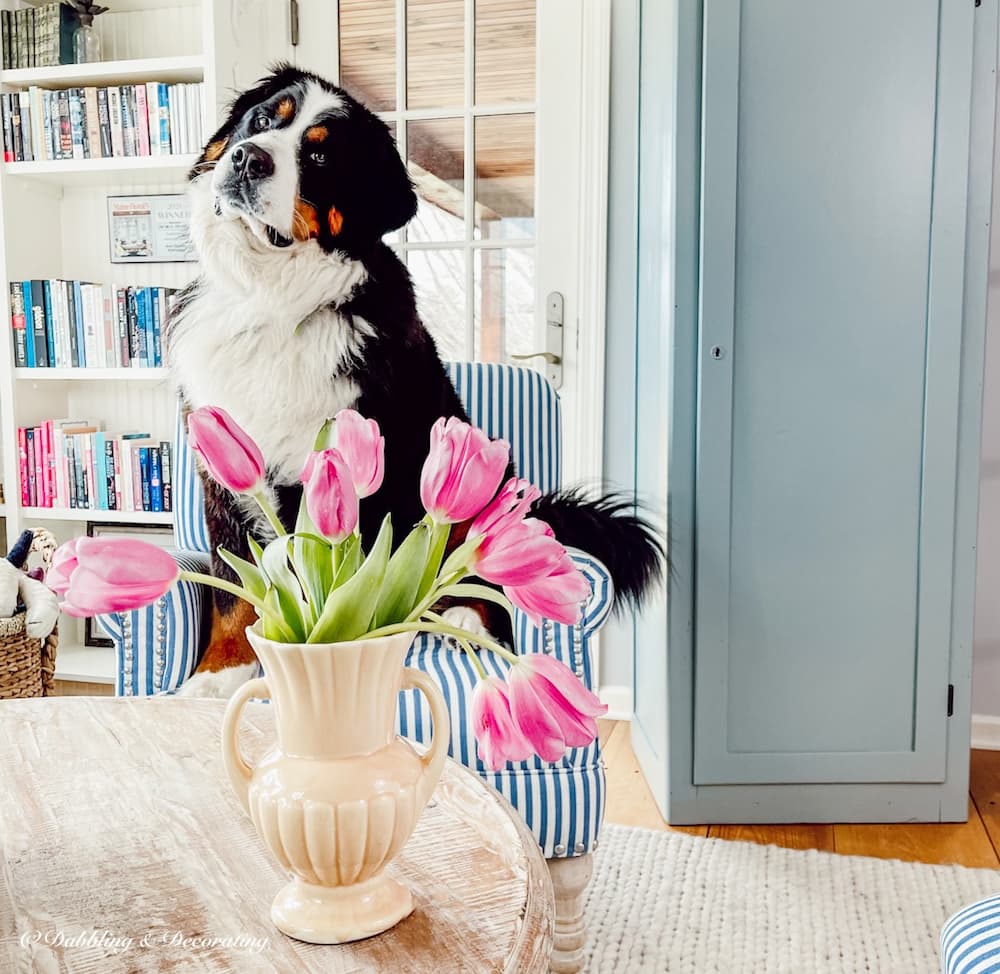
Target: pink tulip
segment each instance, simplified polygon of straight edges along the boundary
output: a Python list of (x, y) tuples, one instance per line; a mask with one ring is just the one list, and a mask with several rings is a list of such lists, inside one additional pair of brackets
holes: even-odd
[(442, 417), (432, 426), (430, 451), (422, 469), (420, 489), (423, 506), (435, 522), (440, 524), (466, 521), (478, 514), (495, 495), (509, 463), (509, 444), (503, 440), (491, 441), (483, 431), (453, 417), (446, 420)]
[(473, 572), (489, 582), (500, 585), (522, 586), (531, 584), (555, 570), (565, 555), (565, 549), (554, 537), (550, 526), (534, 518), (520, 519), (505, 518), (498, 521), (473, 554), (470, 565)]
[(81, 617), (114, 612), (130, 611), (149, 604), (164, 594), (177, 580), (178, 568), (173, 557), (161, 547), (133, 539), (111, 538), (82, 538), (69, 542), (57, 549), (47, 580), (51, 589), (64, 598), (60, 608), (68, 614)]
[(513, 720), (536, 753), (544, 760), (550, 762), (558, 761), (568, 747), (586, 746), (596, 738), (598, 730), (595, 718), (607, 712), (607, 707), (579, 681), (568, 667), (554, 658), (538, 654), (532, 654), (521, 658), (511, 669), (508, 677), (510, 709)]
[(472, 724), (480, 757), (487, 768), (494, 771), (498, 770), (508, 761), (523, 761), (532, 753), (530, 745), (512, 719), (507, 687), (503, 681), (495, 677), (489, 677), (479, 681), (474, 690), (471, 703)]
[(335, 543), (343, 540), (353, 532), (357, 526), (359, 513), (358, 498), (347, 462), (337, 449), (327, 449), (309, 455), (301, 475), (308, 514), (322, 535)]
[(259, 447), (225, 410), (219, 407), (202, 407), (191, 412), (188, 417), (188, 441), (192, 449), (198, 454), (212, 478), (223, 486), (236, 493), (252, 493), (259, 487), (265, 473), (265, 463)]
[(527, 480), (512, 478), (506, 482), (492, 502), (485, 507), (470, 525), (467, 537), (471, 538), (481, 535), (489, 534), (502, 529), (504, 525), (522, 520), (530, 508), (531, 504), (541, 496), (541, 492)]
[(347, 463), (358, 498), (365, 498), (376, 492), (382, 484), (384, 476), (384, 459), (385, 439), (381, 436), (378, 424), (374, 419), (366, 419), (354, 410), (345, 409), (336, 414), (334, 427), (337, 449)]
[(53, 555), (52, 562), (44, 580), (47, 586), (59, 596), (63, 596), (69, 588), (72, 574), (78, 563), (76, 548), (82, 538), (75, 538), (58, 547)]
[(579, 621), (582, 611), (582, 602), (592, 594), (590, 584), (568, 555), (564, 555), (557, 566), (549, 573), (527, 584), (504, 586), (504, 592), (513, 604), (522, 609), (537, 626), (541, 624), (542, 617), (569, 625), (574, 625)]

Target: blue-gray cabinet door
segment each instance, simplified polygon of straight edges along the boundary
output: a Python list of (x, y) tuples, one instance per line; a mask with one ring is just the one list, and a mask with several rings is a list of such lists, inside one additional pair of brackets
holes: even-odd
[(959, 391), (973, 36), (973, 0), (705, 1), (696, 548), (694, 784), (944, 781), (945, 777)]

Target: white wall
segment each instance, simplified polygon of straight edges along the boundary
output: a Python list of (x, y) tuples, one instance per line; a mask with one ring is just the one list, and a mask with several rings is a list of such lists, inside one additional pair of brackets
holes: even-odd
[[(983, 716), (1000, 717), (1000, 152), (995, 165), (986, 349), (984, 378), (983, 425), (980, 484), (980, 506), (972, 705), (974, 746), (990, 743), (982, 736), (991, 729), (976, 717)], [(995, 742), (1000, 747), (1000, 734)]]

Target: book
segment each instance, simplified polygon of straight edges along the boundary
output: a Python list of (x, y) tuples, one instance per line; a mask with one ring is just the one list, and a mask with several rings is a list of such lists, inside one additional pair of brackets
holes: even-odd
[(173, 153), (168, 86), (164, 83), (158, 83), (159, 124), (160, 128), (159, 141), (162, 154), (169, 154)]
[(137, 154), (141, 156), (150, 156), (151, 152), (149, 124), (147, 106), (147, 89), (145, 84), (132, 86), (136, 104), (135, 118), (137, 145)]
[(68, 90), (60, 90), (56, 93), (59, 141), (59, 159), (69, 159), (73, 158), (72, 124), (70, 114), (70, 98)]
[(32, 294), (30, 281), (22, 281), (21, 284), (23, 305), (25, 310), (25, 350), (27, 367), (34, 367), (36, 363), (35, 359), (34, 336), (34, 321), (32, 313)]
[(156, 82), (147, 82), (145, 86), (146, 92), (148, 139), (151, 155), (156, 156), (161, 155), (159, 115), (158, 86)]
[(108, 98), (108, 89), (100, 87), (97, 91), (97, 110), (101, 153), (102, 157), (109, 158), (113, 156), (113, 147)]
[(98, 88), (89, 86), (83, 89), (84, 113), (86, 121), (86, 142), (89, 158), (101, 158), (105, 156), (100, 120), (100, 111), (98, 103)]
[(163, 502), (163, 494), (161, 474), (161, 455), (158, 447), (148, 447), (150, 492), (150, 510), (155, 513), (164, 511)]
[(69, 88), (69, 102), (71, 137), (72, 159), (82, 159), (86, 157), (84, 139), (84, 129), (83, 106), (80, 88)]
[(2, 112), (2, 119), (4, 135), (4, 162), (15, 162), (14, 145), (14, 139), (10, 108), (11, 102), (9, 94), (5, 93), (0, 96), (0, 112)]
[(26, 430), (27, 446), (27, 469), (28, 491), (28, 506), (37, 506), (37, 486), (35, 460), (35, 431), (33, 427)]
[(163, 495), (163, 510), (168, 512), (172, 511), (172, 474), (171, 455), (172, 445), (167, 441), (161, 441), (159, 447), (161, 462), (161, 475)]
[(121, 123), (123, 147), (123, 154), (129, 157), (136, 156), (136, 133), (133, 114), (129, 96), (129, 92), (132, 86), (125, 85), (119, 87), (119, 95), (121, 114)]
[(49, 367), (49, 362), (48, 340), (46, 331), (45, 290), (42, 280), (35, 279), (30, 282), (31, 294), (31, 318), (33, 329), (35, 367)]
[(22, 506), (29, 506), (30, 500), (28, 485), (27, 448), (26, 429), (22, 427), (18, 429), (19, 478), (21, 493), (21, 502)]
[(19, 96), (22, 139), (22, 158), (27, 161), (34, 161), (35, 157), (34, 136), (33, 127), (31, 121), (30, 96), (28, 91), (20, 91)]
[(23, 288), (19, 282), (11, 282), (10, 289), (11, 324), (13, 333), (15, 360), (15, 367), (27, 367), (26, 317)]
[(11, 47), (10, 43), (11, 35), (11, 10), (4, 9), (0, 11), (0, 34), (2, 34), (2, 66), (4, 70), (9, 70), (12, 68), (11, 59)]
[(120, 94), (120, 89), (116, 87), (109, 87), (107, 91), (112, 147), (112, 156), (119, 157), (125, 155), (122, 126), (122, 110)]

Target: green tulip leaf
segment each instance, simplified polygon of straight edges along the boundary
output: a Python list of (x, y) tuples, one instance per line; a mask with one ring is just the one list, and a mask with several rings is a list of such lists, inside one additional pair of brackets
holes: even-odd
[(357, 573), (362, 563), (363, 552), (358, 534), (352, 534), (338, 545), (334, 546), (332, 564), (334, 571), (333, 588), (338, 588)]
[(271, 588), (276, 592), (281, 616), (297, 638), (305, 638), (308, 609), (299, 581), (290, 567), (288, 558), (292, 539), (288, 534), (272, 540), (263, 551), (262, 567)]
[(369, 632), (388, 563), (392, 545), (391, 517), (387, 515), (383, 521), (379, 534), (370, 552), (353, 575), (329, 594), (319, 619), (306, 641), (310, 643), (340, 642), (356, 639)]
[(427, 525), (431, 533), (428, 554), (418, 589), (417, 599), (422, 600), (430, 593), (437, 579), (451, 531), (451, 526), (447, 524), (435, 524), (426, 518), (420, 525)]
[(263, 599), (267, 590), (267, 581), (262, 571), (258, 566), (235, 555), (221, 547), (216, 550), (219, 557), (235, 572), (243, 586), (249, 594), (259, 599)]
[(413, 529), (389, 560), (379, 599), (375, 611), (374, 624), (376, 628), (405, 620), (415, 606), (431, 543), (431, 527), (422, 522)]

